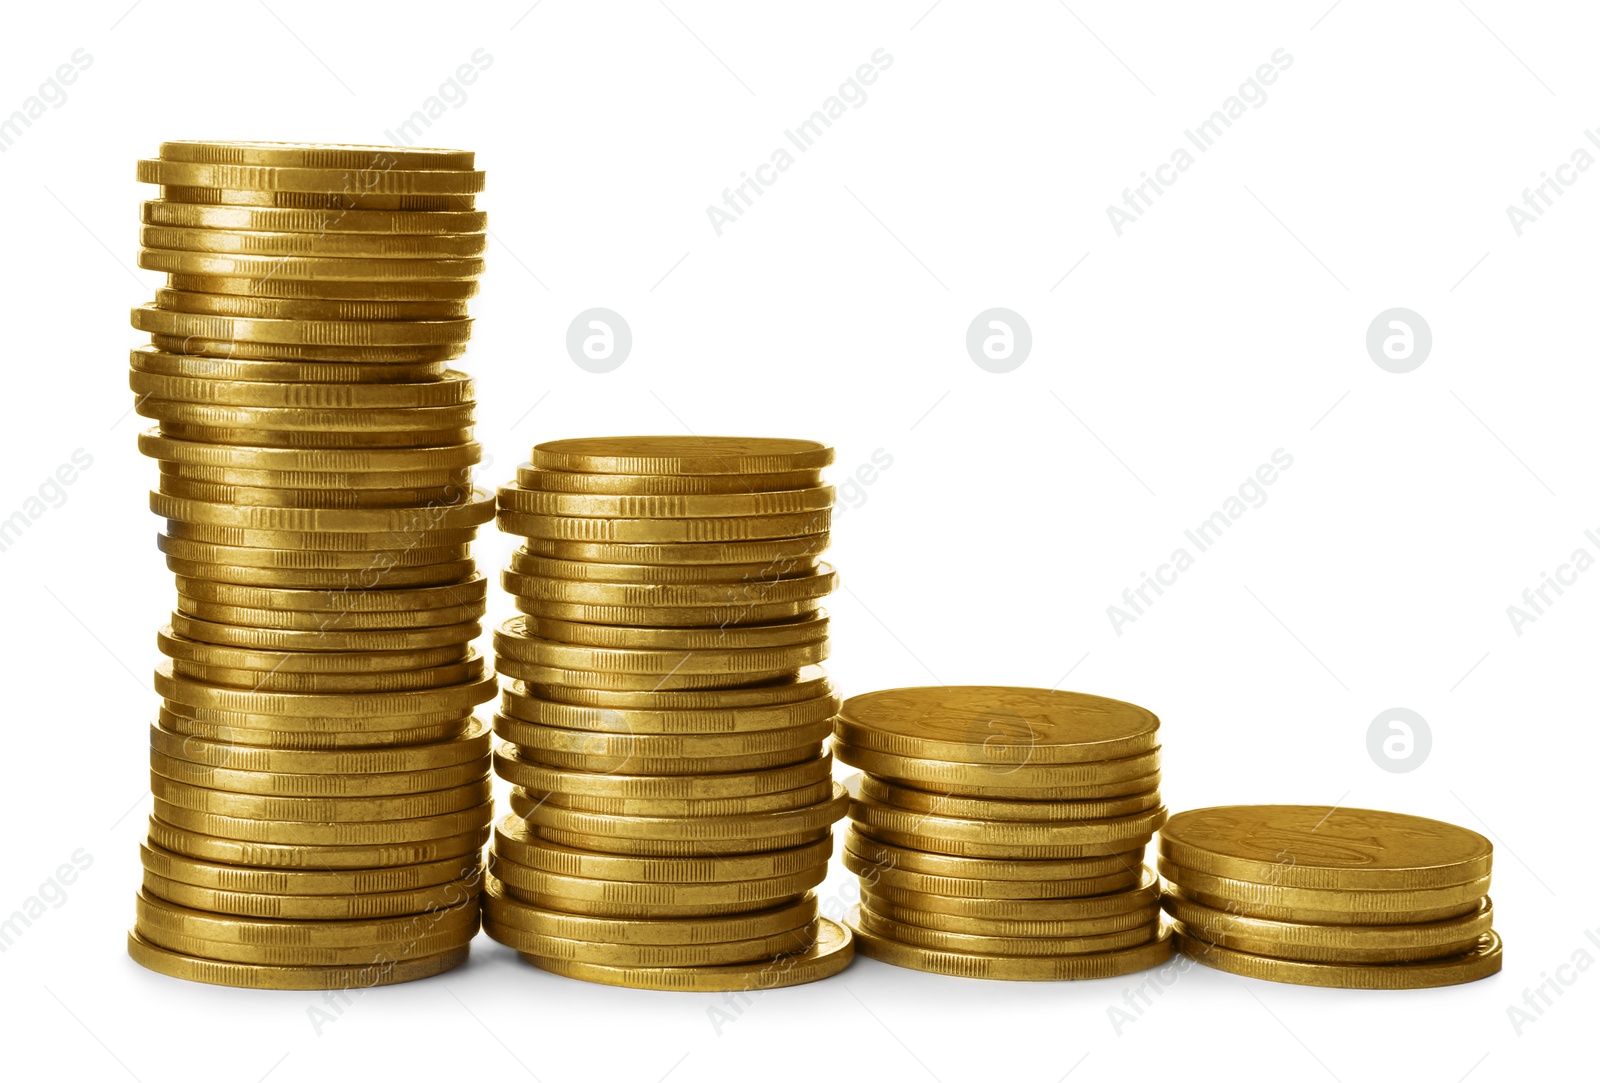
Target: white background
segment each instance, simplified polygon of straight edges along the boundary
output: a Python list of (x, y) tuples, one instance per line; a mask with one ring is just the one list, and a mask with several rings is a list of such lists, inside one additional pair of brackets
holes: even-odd
[[(1505, 611), (1600, 528), (1594, 485), (1594, 261), (1600, 170), (1580, 176), (1519, 238), (1505, 213), (1599, 126), (1595, 12), (1581, 5), (1460, 2), (1211, 5), (1012, 2), (739, 5), (690, 0), (599, 4), (191, 3), (11, 5), (0, 41), (0, 116), (19, 105), (79, 47), (94, 58), (75, 84), (0, 156), (8, 306), (2, 519), (81, 447), (94, 463), (4, 554), (8, 726), (0, 916), (24, 905), (80, 847), (94, 862), (2, 956), (7, 1060), (20, 1070), (145, 1080), (335, 1078), (355, 1073), (546, 1080), (817, 1078), (1088, 1080), (1177, 1071), (1277, 1079), (1518, 1079), (1575, 1065), (1600, 998), (1600, 975), (1557, 968), (1600, 949), (1588, 812), (1596, 747), (1593, 665), (1600, 571), (1583, 576), (1518, 636)], [(380, 142), (481, 47), (493, 61), (425, 141), (477, 150), (494, 234), (470, 352), (490, 484), (506, 481), (534, 441), (577, 435), (680, 431), (811, 436), (837, 446), (836, 482), (881, 449), (894, 459), (836, 523), (833, 674), (845, 694), (908, 683), (1057, 683), (1144, 703), (1163, 717), (1169, 807), (1267, 801), (1362, 805), (1432, 815), (1486, 832), (1498, 843), (1494, 892), (1506, 972), (1466, 988), (1399, 994), (1317, 991), (1192, 970), (1119, 1031), (1108, 1012), (1140, 978), (1048, 986), (958, 981), (861, 961), (835, 980), (759, 997), (719, 1033), (707, 1012), (721, 997), (620, 991), (544, 975), (482, 938), (462, 971), (361, 996), (319, 1034), (307, 1017), (318, 995), (220, 990), (151, 975), (125, 957), (145, 814), (148, 675), (173, 593), (144, 503), (156, 466), (138, 456), (125, 376), (129, 307), (150, 299), (160, 276), (134, 269), (141, 199), (133, 164), (171, 137)], [(880, 47), (894, 59), (867, 94), (719, 237), (705, 212)], [(1280, 447), (1294, 466), (1142, 616), (1116, 634), (1105, 612)], [(1250, 110), (1119, 238), (1105, 212), (1280, 48), (1294, 60)], [(632, 355), (607, 376), (581, 371), (564, 352), (566, 324), (592, 305), (622, 312), (635, 335)], [(968, 322), (993, 305), (1019, 311), (1032, 327), (1032, 355), (1005, 376), (980, 370), (963, 347)], [(1380, 370), (1363, 342), (1376, 313), (1411, 307), (1432, 325), (1433, 353), (1406, 376)], [(1409, 774), (1380, 769), (1366, 751), (1370, 720), (1397, 705), (1418, 711), (1432, 728), (1432, 755)], [(1573, 980), (1520, 1035), (1506, 1011), (1547, 975)], [(492, 573), (513, 545), (491, 531), (477, 552)], [(838, 869), (826, 889), (835, 913), (852, 892)]]

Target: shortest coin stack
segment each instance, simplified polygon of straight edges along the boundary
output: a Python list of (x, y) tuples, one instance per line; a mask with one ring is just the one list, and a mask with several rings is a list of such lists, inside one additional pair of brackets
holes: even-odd
[(845, 842), (844, 865), (861, 877), (861, 905), (849, 920), (862, 954), (897, 965), (943, 974), (1010, 980), (1058, 980), (1115, 976), (1147, 968), (1170, 959), (1173, 945), (1161, 926), (1158, 882), (1143, 862), (1143, 848), (1167, 816), (1159, 796), (1158, 718), (1138, 706), (1100, 697), (1043, 689), (980, 686), (895, 689), (846, 700), (835, 723), (835, 755), (865, 773), (852, 784), (851, 831)]
[(1176, 921), (1174, 940), (1185, 954), (1218, 970), (1280, 982), (1338, 988), (1411, 989), (1461, 984), (1499, 972), (1503, 955), (1488, 894), (1492, 857), (1492, 843), (1476, 832), (1431, 819), (1390, 812), (1322, 806), (1263, 805), (1197, 809), (1174, 816), (1162, 830), (1158, 868), (1166, 883), (1163, 905)]

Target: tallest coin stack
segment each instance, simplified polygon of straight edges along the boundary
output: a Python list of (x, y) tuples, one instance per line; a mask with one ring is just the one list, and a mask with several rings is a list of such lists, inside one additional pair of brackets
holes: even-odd
[(131, 319), (153, 341), (130, 355), (137, 412), (160, 423), (139, 442), (162, 472), (150, 506), (167, 524), (157, 543), (177, 577), (178, 607), (158, 637), (160, 714), (151, 732), (153, 811), (130, 953), (142, 965), (170, 975), (227, 985), (308, 988), (367, 986), (431, 975), (459, 964), (478, 925), (479, 857), (491, 817), (488, 730), (471, 712), (496, 691), (473, 647), (487, 593), (468, 551), (477, 527), (493, 517), (493, 499), (471, 488), (473, 382), (448, 365), (464, 351), (487, 225), (473, 198), (484, 182), (469, 151), (175, 141), (138, 167), (139, 180), (161, 185), (161, 198), (144, 204), (140, 266), (168, 274), (168, 284)]

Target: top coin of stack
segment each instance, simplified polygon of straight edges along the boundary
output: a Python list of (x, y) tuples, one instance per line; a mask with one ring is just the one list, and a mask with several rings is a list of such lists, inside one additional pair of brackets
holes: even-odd
[(308, 987), (383, 984), (458, 965), (477, 926), (480, 851), (490, 820), (488, 730), (471, 715), (495, 690), (473, 648), (487, 591), (468, 554), (476, 528), (493, 516), (492, 497), (471, 490), (473, 381), (448, 366), (465, 349), (486, 224), (472, 202), (483, 181), (467, 151), (230, 142), (171, 142), (137, 168), (139, 179), (161, 185), (161, 198), (145, 203), (140, 265), (169, 274), (154, 303), (133, 310), (133, 322), (153, 343), (133, 351), (130, 380), (139, 413), (160, 423), (139, 442), (162, 469), (150, 507), (168, 523), (157, 543), (177, 577), (179, 604), (157, 642), (166, 659), (155, 676), (164, 704), (150, 738), (154, 812), (131, 954), (153, 970), (220, 984)]
[(1282, 982), (1340, 988), (1405, 989), (1451, 985), (1483, 978), (1501, 970), (1502, 951), (1488, 894), (1493, 848), (1488, 838), (1462, 827), (1406, 814), (1340, 807), (1267, 805), (1219, 807), (1187, 811), (1172, 817), (1161, 832), (1159, 869), (1167, 883), (1163, 904), (1177, 922), (1175, 937), (1184, 953), (1216, 969)]
[(498, 773), (513, 784), (513, 811), (496, 832), (486, 899), (485, 930), (541, 968), (593, 981), (651, 988), (718, 990), (765, 988), (819, 979), (840, 970), (854, 954), (849, 931), (818, 916), (812, 888), (823, 880), (832, 848), (830, 826), (845, 810), (823, 747), (839, 702), (817, 663), (827, 656), (827, 617), (820, 607), (835, 577), (817, 558), (827, 546), (833, 492), (819, 478), (832, 450), (808, 440), (631, 436), (542, 443), (499, 496), (499, 526), (526, 539), (502, 577), (522, 613), (495, 633), (497, 668), (508, 680), (494, 730), (506, 741), (495, 758)]
[(1141, 707), (1103, 697), (1034, 688), (960, 686), (893, 689), (845, 700), (835, 724), (835, 755), (864, 772), (853, 790), (844, 865), (861, 877), (861, 903), (853, 919), (862, 953), (898, 965), (952, 975), (1015, 980), (1050, 980), (1114, 976), (1153, 966), (1171, 957), (1170, 939), (1161, 928), (1157, 881), (1143, 862), (1143, 848), (1167, 816), (1159, 795), (1158, 717)]

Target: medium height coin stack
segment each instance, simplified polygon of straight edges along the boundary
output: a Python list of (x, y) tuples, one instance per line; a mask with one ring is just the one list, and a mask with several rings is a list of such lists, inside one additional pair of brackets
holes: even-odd
[(506, 683), (496, 724), (496, 771), (513, 785), (512, 814), (496, 827), (485, 897), (485, 930), (539, 968), (591, 981), (657, 989), (746, 990), (814, 981), (843, 969), (854, 953), (850, 932), (819, 915), (815, 894), (832, 851), (831, 826), (846, 810), (824, 746), (839, 702), (818, 663), (827, 655), (827, 617), (819, 607), (834, 585), (834, 572), (817, 558), (828, 546), (833, 489), (820, 483), (832, 449), (802, 440), (678, 437), (568, 439), (539, 445), (499, 497), (498, 525), (526, 539), (502, 579), (521, 612), (495, 634), (496, 664)]
[(130, 955), (151, 970), (215, 984), (288, 988), (367, 986), (418, 978), (459, 965), (479, 924), (480, 853), (491, 819), (488, 730), (471, 712), (494, 695), (494, 679), (472, 648), (487, 594), (468, 552), (477, 527), (492, 518), (492, 498), (471, 489), (473, 382), (448, 366), (465, 349), (486, 227), (472, 195), (483, 187), (469, 151), (174, 141), (138, 167), (138, 179), (161, 186), (161, 198), (144, 204), (140, 265), (170, 276), (153, 303), (133, 310), (133, 324), (152, 338), (130, 356), (137, 412), (160, 423), (139, 444), (161, 467), (150, 508), (168, 522), (157, 543), (177, 577), (178, 605), (157, 643), (165, 658), (154, 679), (163, 703), (150, 737), (153, 807)]
[(1218, 807), (1181, 812), (1164, 825), (1159, 846), (1159, 870), (1166, 883), (1163, 905), (1176, 920), (1175, 938), (1182, 952), (1207, 966), (1237, 974), (1288, 983), (1338, 988), (1413, 989), (1461, 984), (1500, 972), (1503, 946), (1492, 928), (1493, 908), (1488, 896), (1494, 847), (1486, 837), (1456, 825), (1399, 813), (1344, 807), (1263, 805)]
[(1143, 849), (1167, 816), (1159, 796), (1158, 718), (1141, 707), (1096, 696), (1032, 688), (959, 686), (896, 689), (852, 697), (843, 704), (836, 725), (835, 753), (863, 773), (852, 796), (844, 865), (861, 878), (861, 904), (851, 919), (862, 954), (900, 966), (958, 976), (1018, 980), (1099, 978), (1145, 969), (1171, 958), (1173, 944), (1161, 925), (1158, 880), (1143, 863)]

